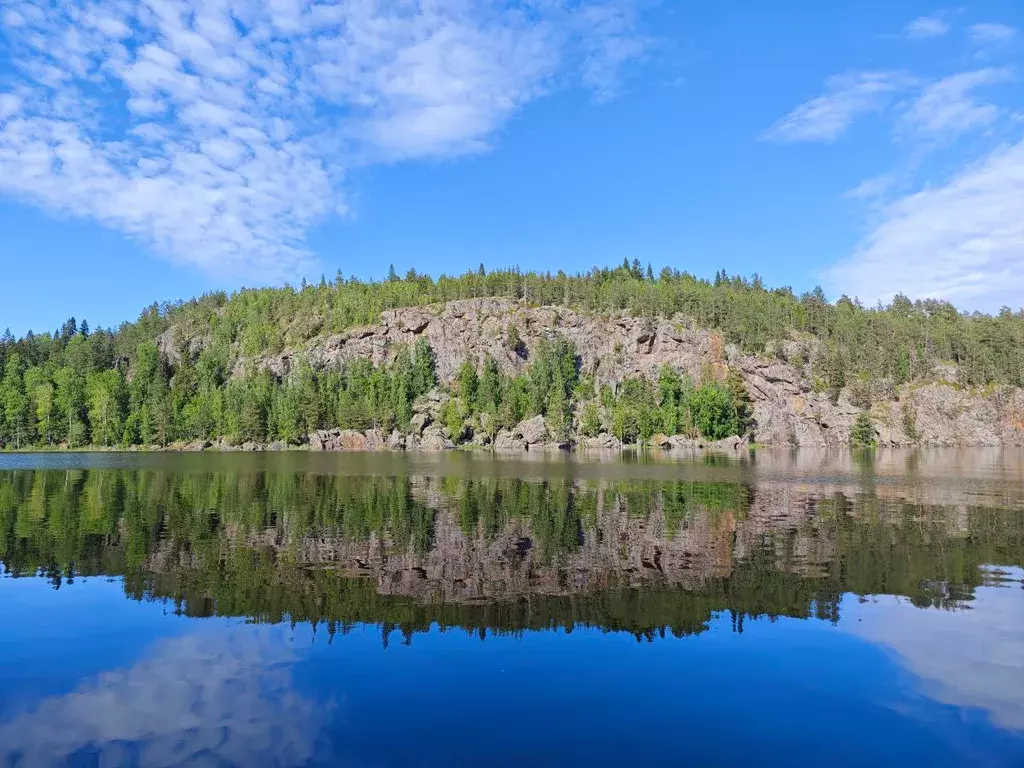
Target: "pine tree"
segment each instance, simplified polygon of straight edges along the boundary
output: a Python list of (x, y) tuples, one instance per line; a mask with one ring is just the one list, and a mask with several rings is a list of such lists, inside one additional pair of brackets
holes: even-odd
[(420, 338), (416, 343), (413, 350), (412, 381), (412, 387), (409, 396), (414, 399), (428, 392), (438, 384), (435, 371), (435, 356), (426, 339)]
[(467, 360), (460, 367), (457, 377), (457, 393), (460, 399), (468, 405), (477, 402), (477, 391), (479, 382), (477, 373), (475, 367)]
[(862, 448), (873, 447), (877, 444), (876, 433), (869, 416), (866, 412), (861, 412), (855, 419), (851, 432), (850, 440), (853, 447)]
[(581, 417), (580, 431), (584, 436), (595, 437), (600, 433), (601, 427), (601, 423), (597, 405), (594, 401), (589, 401), (584, 407)]
[(729, 392), (736, 418), (737, 427), (739, 435), (744, 435), (751, 429), (753, 422), (753, 402), (739, 370), (730, 367), (726, 380), (726, 386)]
[(490, 409), (496, 410), (500, 402), (501, 394), (501, 374), (496, 360), (489, 353), (485, 358), (482, 372), (477, 389), (477, 408), (482, 411)]
[(3, 378), (0, 382), (0, 442), (6, 442), (17, 448), (28, 442), (30, 427), (29, 400), (25, 393), (21, 360), (18, 353), (14, 353), (7, 359), (4, 369)]

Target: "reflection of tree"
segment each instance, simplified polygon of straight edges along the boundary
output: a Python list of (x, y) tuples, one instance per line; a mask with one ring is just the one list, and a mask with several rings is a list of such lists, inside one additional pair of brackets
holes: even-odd
[(334, 476), (305, 473), (229, 472), (180, 474), (145, 471), (90, 470), (0, 472), (0, 558), (11, 574), (44, 574), (58, 586), (77, 575), (123, 574), (126, 593), (136, 599), (169, 599), (187, 615), (241, 615), (265, 622), (308, 620), (341, 632), (354, 623), (373, 622), (414, 632), (436, 623), (477, 632), (591, 626), (646, 635), (666, 631), (683, 634), (701, 631), (713, 613), (730, 611), (737, 631), (746, 617), (789, 616), (836, 621), (843, 593), (907, 595), (916, 605), (949, 607), (970, 599), (983, 563), (1023, 564), (1024, 510), (914, 503), (869, 492), (821, 494), (720, 482), (662, 481), (576, 482), (562, 477), (533, 482), (512, 478)]

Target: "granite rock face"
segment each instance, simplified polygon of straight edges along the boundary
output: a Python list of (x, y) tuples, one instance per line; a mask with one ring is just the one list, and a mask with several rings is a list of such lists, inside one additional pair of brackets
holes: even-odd
[[(656, 377), (662, 365), (669, 365), (697, 380), (708, 375), (723, 381), (730, 366), (740, 372), (753, 400), (755, 442), (763, 444), (829, 447), (848, 446), (853, 422), (861, 411), (845, 389), (834, 403), (825, 392), (817, 391), (803, 361), (819, 353), (817, 341), (789, 340), (775, 346), (770, 357), (745, 356), (714, 332), (697, 328), (684, 316), (655, 319), (620, 314), (600, 316), (585, 314), (563, 307), (537, 306), (501, 298), (484, 298), (384, 311), (378, 324), (312, 338), (303, 350), (286, 349), (279, 354), (237, 360), (235, 371), (262, 366), (278, 376), (286, 375), (300, 356), (319, 369), (336, 369), (357, 358), (370, 358), (377, 365), (388, 361), (422, 337), (435, 350), (437, 374), (442, 384), (451, 383), (465, 359), (479, 363), (490, 354), (506, 374), (518, 375), (529, 365), (531, 353), (544, 336), (559, 333), (576, 343), (582, 373), (614, 388), (623, 379), (639, 376)], [(890, 387), (890, 396), (875, 401), (869, 411), (881, 446), (944, 445), (955, 446), (1024, 445), (1024, 391), (1010, 388), (965, 391), (947, 383)], [(408, 447), (439, 449), (452, 441), (433, 426), (445, 396), (434, 392), (430, 401), (416, 408)], [(490, 445), (504, 451), (545, 443), (547, 430), (539, 416), (509, 432), (499, 430)], [(330, 430), (330, 439), (313, 435), (308, 439), (313, 450), (361, 450), (360, 445), (388, 447), (393, 441)], [(618, 447), (613, 436), (577, 439), (577, 446), (605, 449)], [(662, 446), (670, 450), (695, 446), (673, 436)], [(506, 343), (512, 327), (522, 344), (514, 350)], [(202, 340), (177, 341), (174, 347), (191, 349)], [(955, 371), (945, 371), (945, 378), (955, 378)]]

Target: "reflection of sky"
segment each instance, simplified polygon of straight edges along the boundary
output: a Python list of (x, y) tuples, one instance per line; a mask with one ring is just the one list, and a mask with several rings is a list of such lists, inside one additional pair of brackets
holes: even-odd
[(305, 763), (312, 757), (313, 741), (324, 712), (292, 690), (290, 665), (295, 660), (289, 644), (282, 641), (280, 628), (262, 629), (241, 626), (229, 631), (204, 632), (158, 641), (147, 655), (130, 668), (101, 673), (66, 695), (47, 698), (33, 710), (0, 726), (0, 754), (9, 763), (18, 755), (25, 765), (52, 765), (88, 755), (102, 765), (138, 764), (157, 766), (199, 763), (239, 765), (266, 764), (292, 765)]
[[(395, 635), (385, 651), (378, 627), (360, 626), (328, 643), (322, 630), (313, 638), (309, 625), (265, 627), (226, 619), (194, 620), (166, 615), (161, 604), (126, 601), (118, 584), (94, 580), (55, 592), (39, 580), (0, 581), (0, 615), (12, 621), (0, 635), (0, 765), (98, 764), (103, 765), (353, 765), (357, 766), (579, 764), (598, 765), (661, 761), (673, 764), (901, 765), (1024, 765), (1024, 733), (1007, 728), (1018, 722), (1015, 692), (1022, 689), (1011, 632), (1021, 627), (1020, 589), (981, 590), (974, 611), (948, 613), (885, 598), (861, 607), (852, 596), (844, 600), (842, 623), (790, 619), (747, 621), (742, 634), (733, 633), (728, 616), (712, 619), (708, 631), (696, 637), (639, 642), (628, 634), (595, 630), (540, 632), (481, 640), (461, 630), (417, 634), (408, 647)], [(919, 646), (932, 625), (936, 621), (937, 648)], [(998, 666), (1007, 680), (995, 679), (986, 663)]]
[(980, 708), (988, 712), (994, 722), (1001, 727), (1024, 730), (1024, 593), (1022, 589), (1023, 569), (1003, 568), (1004, 575), (999, 586), (979, 587), (968, 609), (956, 611), (914, 608), (906, 599), (880, 595), (861, 605), (850, 605), (840, 626), (859, 637), (889, 647), (905, 668), (919, 678), (923, 692), (931, 698), (955, 706)]

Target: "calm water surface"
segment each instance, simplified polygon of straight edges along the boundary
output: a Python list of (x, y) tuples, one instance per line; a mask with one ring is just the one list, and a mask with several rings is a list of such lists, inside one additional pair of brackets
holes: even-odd
[(305, 454), (221, 455), (120, 454), (0, 455), (0, 765), (289, 765), (415, 766), (552, 764), (775, 765), (1024, 765), (1024, 452), (976, 450), (850, 455), (761, 452), (751, 458), (660, 461), (505, 460), (473, 455), (399, 456)]

